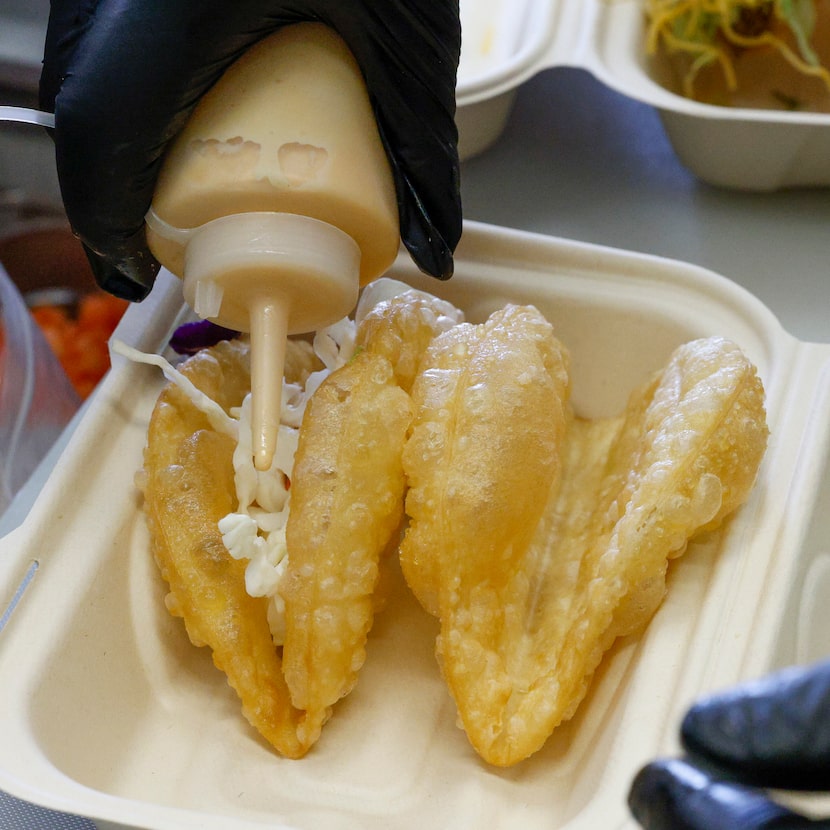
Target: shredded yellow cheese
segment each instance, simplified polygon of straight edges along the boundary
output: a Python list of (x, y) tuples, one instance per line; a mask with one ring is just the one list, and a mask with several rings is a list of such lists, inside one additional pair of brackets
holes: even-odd
[(819, 60), (811, 43), (817, 0), (645, 0), (647, 21), (646, 52), (654, 56), (662, 48), (668, 53), (686, 53), (691, 59), (683, 80), (683, 94), (691, 98), (695, 97), (695, 81), (700, 70), (715, 63), (721, 68), (727, 90), (735, 91), (737, 87), (734, 59), (736, 50), (768, 47), (776, 52), (800, 73), (819, 78), (830, 91), (830, 72)]

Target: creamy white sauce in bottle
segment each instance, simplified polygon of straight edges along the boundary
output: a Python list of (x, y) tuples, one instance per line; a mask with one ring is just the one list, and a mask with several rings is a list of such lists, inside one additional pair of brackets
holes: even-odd
[(348, 48), (335, 32), (322, 24), (304, 23), (283, 28), (246, 52), (205, 95), (166, 156), (147, 221), (147, 239), (152, 252), (167, 269), (183, 279), (184, 298), (200, 317), (251, 334), (252, 374), (252, 444), (256, 467), (267, 470), (274, 454), (279, 423), (285, 340), (286, 336), (316, 330), (339, 320), (354, 308), (360, 286), (380, 277), (393, 262), (399, 247), (399, 225), (394, 183), (360, 70)]

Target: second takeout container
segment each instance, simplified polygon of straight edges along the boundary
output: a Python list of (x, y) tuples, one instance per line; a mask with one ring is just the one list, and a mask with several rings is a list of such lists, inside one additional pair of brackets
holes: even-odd
[(469, 157), (489, 147), (504, 129), (517, 91), (522, 84), (545, 69), (568, 66), (587, 70), (605, 85), (628, 97), (654, 107), (659, 114), (679, 160), (701, 179), (715, 185), (745, 190), (766, 191), (795, 186), (830, 186), (830, 114), (723, 107), (699, 103), (671, 92), (656, 81), (645, 52), (644, 0), (461, 0), (463, 42), (458, 84), (458, 120), (461, 156)]
[[(621, 639), (608, 654), (575, 718), (557, 730), (540, 752), (512, 769), (498, 770), (479, 761), (456, 723), (455, 711), (433, 656), (436, 625), (400, 585), (370, 635), (367, 661), (355, 691), (338, 706), (319, 743), (303, 761), (277, 757), (242, 718), (238, 701), (204, 649), (196, 649), (164, 605), (165, 588), (153, 561), (134, 477), (141, 465), (148, 418), (162, 384), (159, 370), (114, 356), (114, 364), (24, 523), (0, 542), (0, 683), (0, 790), (47, 807), (92, 818), (100, 829), (136, 827), (152, 830), (289, 828), (293, 830), (415, 830), (426, 827), (526, 830), (633, 828), (624, 799), (637, 768), (656, 755), (678, 752), (676, 732), (683, 710), (699, 695), (783, 665), (810, 661), (830, 653), (827, 612), (830, 589), (830, 522), (826, 508), (830, 494), (830, 346), (798, 342), (756, 298), (721, 276), (687, 264), (469, 223), (458, 251), (456, 275), (446, 284), (423, 277), (403, 254), (390, 275), (450, 298), (477, 321), (506, 302), (535, 303), (571, 351), (575, 409), (589, 418), (618, 412), (632, 388), (663, 364), (677, 344), (702, 336), (721, 335), (736, 341), (756, 364), (766, 389), (771, 441), (751, 498), (717, 534), (696, 543), (671, 566), (668, 597), (642, 636)], [(126, 314), (115, 336), (145, 351), (162, 351), (183, 312), (179, 283), (164, 271), (150, 298)]]
[[(457, 89), (457, 117), (462, 158), (472, 156), (487, 149), (503, 131), (518, 89), (542, 71), (556, 67), (574, 67), (586, 70), (604, 84), (626, 96), (654, 107), (660, 114), (668, 136), (681, 162), (703, 180), (716, 185), (749, 190), (767, 191), (792, 186), (830, 186), (830, 114), (720, 107), (693, 102), (661, 86), (656, 80), (645, 54), (643, 0), (460, 0), (463, 39)], [(37, 90), (48, 4), (43, 0), (34, 5), (28, 0), (16, 0), (0, 12), (0, 77), (5, 74), (20, 87)]]

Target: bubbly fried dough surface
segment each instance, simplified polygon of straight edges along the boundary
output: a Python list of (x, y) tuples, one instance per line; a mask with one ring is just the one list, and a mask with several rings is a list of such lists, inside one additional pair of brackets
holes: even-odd
[(328, 377), (310, 401), (303, 423), (295, 463), (287, 534), (289, 565), (281, 593), (285, 601), (284, 670), (294, 704), (308, 711), (304, 727), (311, 741), (329, 716), (333, 704), (352, 690), (365, 657), (365, 644), (379, 600), (378, 581), (382, 555), (398, 545), (395, 536), (402, 522), (405, 484), (401, 457), (413, 411), (408, 391), (426, 347), (446, 323), (447, 303), (420, 292), (409, 291), (374, 306), (361, 323), (356, 336), (357, 353), (351, 362)]
[[(734, 344), (717, 338), (696, 341), (676, 350), (665, 370), (631, 397), (625, 413), (618, 418), (592, 422), (572, 421), (561, 447), (562, 483), (549, 489), (549, 499), (531, 541), (507, 560), (503, 551), (481, 542), (476, 556), (459, 556), (454, 544), (446, 542), (441, 553), (438, 604), (441, 629), (436, 651), (470, 741), (484, 759), (499, 766), (514, 764), (539, 749), (556, 726), (573, 715), (602, 656), (617, 636), (637, 631), (646, 624), (664, 598), (667, 560), (682, 553), (690, 537), (715, 527), (749, 495), (767, 442), (762, 386), (753, 367)], [(467, 510), (446, 499), (432, 502), (440, 515), (432, 521), (470, 536)], [(440, 472), (457, 450), (442, 437), (435, 445), (430, 481), (442, 481), (446, 473)], [(444, 409), (462, 405), (443, 399)], [(432, 407), (418, 419), (435, 416)]]
[(397, 383), (404, 391), (410, 391), (424, 352), (435, 337), (458, 321), (461, 315), (446, 302), (422, 292), (410, 290), (391, 299), (380, 302), (365, 316), (358, 329), (356, 340), (357, 346), (385, 356), (393, 366)]
[(295, 460), (287, 534), (289, 565), (280, 591), (285, 601), (286, 629), (283, 652), (285, 676), (295, 705), (307, 711), (303, 734), (315, 741), (334, 703), (352, 689), (365, 658), (365, 642), (375, 614), (373, 600), (381, 555), (401, 523), (405, 480), (400, 456), (412, 413), (409, 396), (396, 385), (391, 363), (379, 355), (363, 350), (348, 364), (330, 375), (315, 393), (307, 407)]
[(435, 339), (429, 347), (412, 391), (417, 416), (403, 456), (410, 489), (405, 507), (411, 523), (401, 547), (401, 564), (407, 582), (423, 606), (434, 615), (441, 615), (440, 593), (459, 598), (469, 585), (491, 596), (496, 606), (507, 577), (518, 567), (559, 472), (559, 446), (564, 432), (568, 392), (567, 353), (554, 336), (551, 325), (532, 307), (507, 306), (481, 325), (461, 324)]
[[(303, 755), (309, 746), (297, 737), (304, 714), (292, 706), (279, 657), (274, 647), (266, 615), (266, 599), (250, 597), (245, 589), (245, 563), (233, 559), (224, 546), (217, 525), (220, 518), (235, 508), (232, 457), (234, 441), (213, 431), (205, 418), (176, 386), (168, 386), (160, 395), (150, 421), (144, 459), (144, 506), (153, 542), (153, 553), (170, 590), (166, 605), (173, 615), (182, 617), (192, 642), (210, 647), (215, 665), (228, 676), (228, 681), (240, 697), (244, 716), (281, 754), (294, 759)], [(226, 410), (240, 404), (250, 385), (247, 345), (228, 341), (194, 356), (181, 367), (184, 375)]]

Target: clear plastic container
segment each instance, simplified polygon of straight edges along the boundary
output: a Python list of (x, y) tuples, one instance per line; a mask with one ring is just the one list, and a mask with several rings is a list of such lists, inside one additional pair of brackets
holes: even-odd
[(0, 265), (0, 514), (4, 511), (57, 439), (80, 406), (80, 401), (61, 366), (32, 317), (20, 293), (4, 268)]

